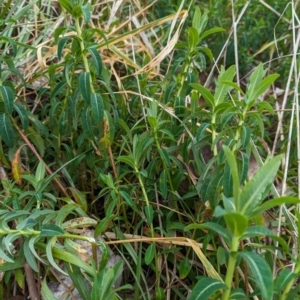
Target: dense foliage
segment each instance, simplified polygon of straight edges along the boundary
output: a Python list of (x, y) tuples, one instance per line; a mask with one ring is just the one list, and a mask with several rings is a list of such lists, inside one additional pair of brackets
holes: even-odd
[[(299, 119), (298, 98), (294, 90), (298, 83), (297, 58), (298, 40), (293, 36), (297, 13), (297, 3), (286, 7), (281, 1), (275, 1), (272, 11), (264, 1), (241, 1), (233, 7), (226, 1), (210, 1), (206, 4), (186, 1), (132, 1), (90, 2), (83, 0), (61, 0), (49, 2), (16, 0), (1, 2), (0, 64), (0, 177), (2, 185), (0, 219), (1, 297), (9, 298), (16, 286), (22, 293), (47, 299), (55, 299), (48, 285), (59, 278), (58, 274), (69, 275), (83, 300), (116, 299), (292, 299), (298, 292), (299, 263), (298, 256), (298, 207)], [(78, 240), (92, 244), (93, 255), (85, 260), (79, 255), (84, 251)], [(111, 267), (106, 267), (110, 254), (108, 246), (123, 259)], [(94, 228), (94, 237), (85, 235), (87, 228)], [(121, 287), (116, 284), (121, 273), (123, 277)], [(97, 249), (101, 249), (101, 257), (97, 256)]]

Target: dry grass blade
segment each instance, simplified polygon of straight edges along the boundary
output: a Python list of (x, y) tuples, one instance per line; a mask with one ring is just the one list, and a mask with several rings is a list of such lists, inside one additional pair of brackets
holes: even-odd
[[(204, 253), (202, 252), (201, 248), (203, 248), (203, 244), (187, 238), (183, 237), (161, 238), (162, 237), (155, 238), (151, 238), (144, 236), (138, 236), (127, 234), (123, 235), (128, 239), (124, 240), (119, 240), (106, 242), (106, 244), (121, 244), (128, 243), (143, 242), (152, 243), (150, 242), (165, 244), (169, 244), (181, 246), (187, 246), (192, 248), (202, 263), (204, 268), (209, 276), (213, 278), (217, 279), (224, 282), (213, 266), (206, 257)], [(105, 235), (110, 239), (118, 239), (115, 233), (111, 232), (106, 232)], [(213, 247), (209, 244), (206, 249), (209, 250), (214, 251)]]

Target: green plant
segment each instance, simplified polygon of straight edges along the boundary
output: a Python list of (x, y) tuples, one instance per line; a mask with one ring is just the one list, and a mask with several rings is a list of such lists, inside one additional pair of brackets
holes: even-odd
[[(253, 281), (259, 288), (262, 299), (274, 299), (273, 296), (274, 289), (271, 269), (267, 262), (258, 254), (252, 251), (239, 251), (241, 243), (244, 239), (265, 236), (269, 236), (273, 239), (279, 242), (285, 252), (289, 251), (288, 247), (285, 241), (270, 230), (260, 225), (250, 226), (250, 221), (255, 219), (271, 208), (286, 203), (290, 203), (295, 204), (300, 202), (297, 198), (289, 197), (276, 198), (268, 201), (262, 204), (262, 201), (270, 189), (270, 185), (273, 181), (278, 169), (282, 156), (276, 157), (270, 160), (255, 174), (253, 178), (240, 189), (241, 184), (239, 178), (238, 166), (233, 152), (228, 147), (223, 146), (224, 153), (228, 163), (233, 183), (233, 197), (227, 197), (223, 195), (223, 207), (217, 206), (215, 210), (216, 223), (210, 222), (202, 224), (192, 224), (187, 226), (186, 230), (203, 228), (212, 230), (219, 234), (225, 241), (228, 246), (228, 257), (226, 277), (223, 283), (212, 278), (201, 279), (195, 286), (189, 299), (207, 299), (217, 291), (223, 289), (222, 299), (231, 299), (236, 296), (236, 290), (231, 292), (231, 288), (236, 267), (241, 260), (245, 260), (253, 275)], [(225, 229), (217, 223), (220, 216), (224, 219), (227, 229)], [(290, 283), (288, 279), (285, 284), (275, 291), (279, 293)], [(291, 273), (290, 280), (294, 279), (297, 273)], [(279, 299), (286, 299), (287, 290)], [(246, 297), (240, 289), (239, 294)]]
[[(288, 182), (293, 192), (297, 192), (296, 179), (291, 177), (286, 181), (286, 172), (280, 170), (281, 154), (272, 159), (266, 158), (273, 135), (271, 127), (278, 119), (269, 93), (279, 75), (269, 75), (263, 64), (257, 64), (244, 86), (238, 82), (240, 66), (220, 67), (219, 74), (213, 77), (214, 85), (208, 87), (201, 82), (210, 70), (214, 57), (210, 48), (223, 39), (210, 39), (227, 33), (223, 29), (206, 27), (214, 23), (210, 16), (220, 11), (200, 11), (194, 2), (178, 1), (124, 1), (98, 2), (59, 0), (62, 9), (54, 12), (48, 3), (39, 2), (37, 15), (25, 4), (24, 23), (37, 24), (34, 42), (29, 42), (29, 34), (9, 30), (10, 19), (4, 17), (1, 56), (0, 117), (1, 157), (0, 174), (2, 182), (0, 227), (2, 247), (0, 271), (5, 272), (2, 288), (14, 280), (23, 289), (25, 277), (23, 267), (29, 265), (45, 298), (54, 299), (47, 284), (57, 272), (67, 272), (83, 299), (236, 299), (240, 298), (267, 299), (285, 299), (297, 293), (295, 286), (298, 275), (298, 254), (289, 250), (297, 243), (283, 230), (280, 238), (267, 227), (276, 226), (298, 233), (297, 214), (293, 215), (293, 205), (298, 204), (298, 199), (287, 196), (279, 197), (276, 187), (280, 181)], [(95, 240), (101, 234), (122, 258), (124, 266), (123, 287), (113, 286), (121, 271), (121, 262), (110, 269), (106, 267), (109, 252), (104, 243)], [(81, 249), (77, 239), (85, 240), (93, 246), (93, 257), (88, 263), (77, 256)], [(88, 227), (95, 227), (95, 238), (80, 235)], [(261, 166), (252, 179), (249, 172), (255, 160)], [(10, 0), (1, 6), (13, 13), (17, 10)], [(19, 60), (25, 57), (33, 72), (29, 74)], [(286, 261), (295, 263), (294, 271), (287, 270)], [(272, 279), (278, 265), (279, 278), (273, 283)], [(95, 256), (95, 249), (102, 249), (102, 258)], [(55, 28), (53, 39), (49, 37), (51, 27)], [(215, 7), (223, 9), (221, 1)], [(8, 285), (6, 296), (10, 297)]]

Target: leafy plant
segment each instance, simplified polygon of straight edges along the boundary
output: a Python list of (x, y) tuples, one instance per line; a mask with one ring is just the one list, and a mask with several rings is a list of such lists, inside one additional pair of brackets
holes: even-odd
[[(298, 233), (298, 216), (293, 209), (300, 201), (290, 196), (297, 193), (295, 165), (296, 150), (292, 162), (280, 155), (266, 159), (274, 134), (272, 127), (277, 121), (277, 111), (274, 107), (275, 98), (269, 96), (278, 76), (259, 63), (244, 82), (239, 82), (241, 66), (233, 66), (226, 57), (224, 68), (214, 61), (215, 47), (229, 32), (214, 25), (213, 15), (227, 14), (218, 21), (228, 21), (228, 3), (200, 3), (202, 7), (214, 7), (219, 10), (200, 9), (193, 1), (125, 1), (97, 2), (60, 0), (56, 3), (9, 1), (1, 4), (0, 101), (0, 176), (2, 185), (0, 219), (0, 270), (4, 276), (0, 288), (1, 296), (9, 298), (13, 279), (22, 290), (28, 269), (36, 280), (44, 298), (55, 299), (47, 284), (58, 272), (70, 277), (82, 299), (256, 299), (287, 299), (297, 293), (298, 255), (294, 250), (297, 241), (291, 237), (290, 231)], [(123, 260), (111, 268), (107, 267), (109, 251), (105, 244), (110, 244)], [(93, 257), (85, 261), (78, 253), (82, 250), (78, 240), (84, 240), (93, 247)], [(282, 180), (293, 192), (280, 197), (277, 189)], [(95, 237), (84, 236), (83, 231), (90, 227), (95, 227)], [(250, 57), (243, 66), (250, 72), (255, 61)], [(282, 140), (280, 146), (273, 146), (279, 154), (287, 147), (286, 141)], [(114, 284), (123, 272), (123, 285), (119, 288)], [(261, 36), (258, 29), (254, 47), (258, 46)], [(258, 170), (252, 178), (253, 163), (258, 164)], [(296, 266), (292, 271), (286, 267), (286, 261)], [(272, 230), (275, 226), (282, 230), (280, 236)], [(234, 12), (239, 11), (241, 3), (235, 3)], [(95, 249), (101, 249), (103, 256), (97, 257)], [(105, 243), (97, 241), (99, 234), (105, 238)], [(262, 21), (272, 24), (274, 17)], [(246, 50), (239, 53), (246, 60)], [(272, 281), (276, 270), (279, 279)], [(283, 168), (279, 168), (283, 161), (288, 164)], [(256, 17), (246, 15), (254, 22)]]

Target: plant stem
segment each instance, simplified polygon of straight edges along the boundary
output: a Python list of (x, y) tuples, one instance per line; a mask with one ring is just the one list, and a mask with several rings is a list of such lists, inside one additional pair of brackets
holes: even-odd
[(95, 91), (92, 82), (91, 73), (90, 75), (90, 70), (87, 58), (84, 52), (85, 50), (84, 41), (83, 43), (82, 33), (79, 21), (79, 18), (75, 18), (75, 25), (78, 37), (79, 37), (80, 41), (80, 45), (82, 57), (83, 62), (84, 66), (86, 72), (89, 73), (90, 78), (90, 82), (91, 92), (94, 93)]
[[(146, 204), (146, 206), (150, 207), (150, 204), (146, 190), (143, 182), (141, 176), (137, 167), (135, 167), (135, 171), (138, 177), (139, 182), (141, 187)], [(155, 266), (155, 275), (157, 280), (156, 282), (156, 286), (158, 289), (160, 285), (159, 282), (159, 270), (158, 259), (156, 249), (154, 254)], [(155, 237), (153, 225), (153, 224), (152, 220), (150, 224), (149, 223), (150, 228), (151, 236), (153, 239)]]
[(235, 269), (237, 254), (239, 243), (239, 238), (237, 237), (233, 237), (232, 240), (228, 265), (227, 271), (225, 279), (225, 283), (227, 286), (228, 287), (224, 292), (222, 296), (222, 300), (228, 300), (230, 297), (231, 287), (234, 273)]

